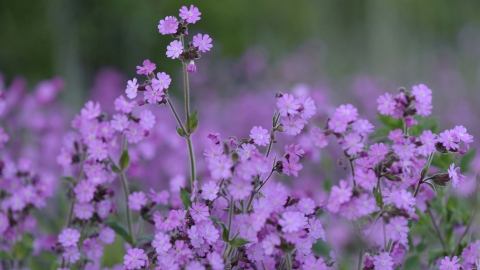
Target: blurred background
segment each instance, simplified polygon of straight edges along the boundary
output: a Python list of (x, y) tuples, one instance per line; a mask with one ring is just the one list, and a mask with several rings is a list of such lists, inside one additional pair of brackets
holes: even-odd
[[(298, 51), (311, 50), (311, 58), (304, 59), (309, 69), (296, 82), (322, 83), (330, 86), (343, 95), (349, 93), (356, 78), (360, 75), (368, 76), (373, 80), (406, 87), (423, 82), (436, 92), (459, 92), (478, 102), (480, 74), (479, 68), (480, 50), (480, 1), (474, 1), (354, 1), (257, 1), (253, 4), (247, 4), (243, 1), (171, 1), (152, 0), (132, 1), (104, 0), (100, 1), (86, 0), (69, 1), (55, 0), (24, 1), (2, 0), (0, 4), (0, 69), (10, 81), (15, 74), (25, 76), (32, 85), (41, 80), (59, 75), (65, 79), (67, 89), (61, 97), (77, 108), (81, 107), (86, 97), (85, 93), (92, 90), (96, 76), (104, 67), (111, 67), (127, 78), (135, 76), (135, 66), (148, 58), (157, 64), (158, 70), (164, 70), (168, 73), (178, 69), (165, 56), (165, 49), (171, 39), (160, 36), (157, 29), (158, 21), (168, 14), (177, 14), (179, 6), (193, 4), (198, 6), (202, 13), (202, 21), (192, 28), (192, 34), (197, 32), (208, 33), (214, 38), (214, 49), (206, 58), (213, 62), (236, 60), (254, 46), (260, 49), (267, 68), (273, 64), (288, 58)], [(198, 73), (208, 72), (205, 68)], [(443, 97), (436, 95), (437, 101)], [(441, 80), (448, 80), (448, 85)]]

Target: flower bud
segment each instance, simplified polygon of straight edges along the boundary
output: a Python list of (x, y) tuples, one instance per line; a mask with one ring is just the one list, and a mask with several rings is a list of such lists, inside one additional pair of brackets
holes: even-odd
[(431, 179), (436, 185), (441, 186), (446, 186), (447, 183), (451, 180), (448, 173), (437, 173), (430, 177), (430, 181)]

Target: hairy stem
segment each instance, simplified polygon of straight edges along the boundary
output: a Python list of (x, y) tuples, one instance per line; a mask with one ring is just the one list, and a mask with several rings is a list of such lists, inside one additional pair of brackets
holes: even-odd
[(440, 241), (442, 245), (444, 251), (447, 252), (447, 249), (445, 243), (438, 227), (429, 206), (427, 208), (427, 212), (429, 215), (433, 226), (436, 234)]
[(290, 252), (284, 252), (286, 263), (286, 269), (288, 270), (292, 270), (292, 260)]
[(169, 98), (167, 98), (167, 103), (169, 106), (177, 122), (177, 123), (185, 134), (187, 134), (187, 132), (178, 115), (173, 104)]
[(128, 198), (130, 193), (129, 190), (127, 178), (125, 174), (125, 172), (121, 172), (120, 176), (121, 176), (122, 187), (123, 187), (125, 198), (125, 205), (127, 218), (127, 222), (130, 239), (130, 240), (133, 245), (134, 241), (134, 235), (132, 229), (131, 218), (131, 214), (128, 203)]

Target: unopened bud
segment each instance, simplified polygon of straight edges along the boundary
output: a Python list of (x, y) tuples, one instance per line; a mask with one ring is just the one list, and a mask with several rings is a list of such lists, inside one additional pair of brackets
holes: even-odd
[(450, 180), (451, 182), (451, 178), (450, 178), (448, 173), (438, 173), (430, 177), (430, 181), (431, 179), (436, 185), (441, 186), (446, 186), (446, 185)]

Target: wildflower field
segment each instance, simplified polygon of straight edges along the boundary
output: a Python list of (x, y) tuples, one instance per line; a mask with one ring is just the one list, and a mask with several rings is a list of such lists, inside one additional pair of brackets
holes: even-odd
[[(261, 1), (255, 4), (242, 1), (223, 3), (212, 1), (41, 1), (26, 7), (9, 0), (0, 2), (0, 269), (106, 270), (111, 269), (204, 270), (242, 269), (365, 270), (427, 269), (480, 270), (480, 157), (477, 153), (480, 119), (480, 4), (427, 1), (420, 4), (412, 1), (285, 2)], [(23, 21), (33, 13), (41, 14), (35, 24)]]

